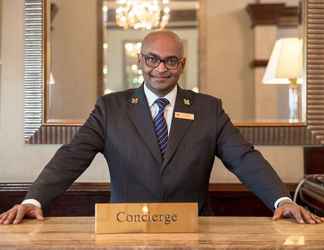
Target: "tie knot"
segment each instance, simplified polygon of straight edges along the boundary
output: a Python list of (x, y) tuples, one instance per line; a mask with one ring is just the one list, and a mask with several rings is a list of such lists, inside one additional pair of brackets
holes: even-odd
[(159, 98), (155, 101), (159, 108), (159, 110), (163, 110), (165, 107), (165, 106), (169, 104), (169, 103), (168, 99), (164, 98)]

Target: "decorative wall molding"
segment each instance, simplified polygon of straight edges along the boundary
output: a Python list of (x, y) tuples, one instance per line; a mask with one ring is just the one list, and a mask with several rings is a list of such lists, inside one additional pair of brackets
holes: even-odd
[(238, 126), (241, 132), (248, 141), (256, 145), (276, 145), (281, 146), (296, 145), (318, 145), (319, 141), (313, 133), (305, 126), (261, 126), (257, 127), (253, 126)]
[(65, 144), (70, 142), (75, 134), (81, 126), (77, 125), (73, 126), (53, 125), (43, 125), (39, 127), (39, 129), (35, 132), (34, 132), (33, 136), (29, 137), (27, 143), (32, 144)]
[(25, 14), (24, 19), (25, 26), (24, 47), (24, 134), (25, 140), (28, 144), (37, 130), (42, 126), (43, 109), (43, 92), (44, 88), (43, 84), (44, 80), (44, 66), (43, 29), (43, 2), (39, 0), (25, 0), (24, 10)]
[(306, 55), (307, 93), (307, 111), (308, 127), (315, 136), (320, 142), (322, 144), (324, 144), (324, 32), (324, 0), (307, 0), (307, 15), (306, 30), (307, 34), (306, 41), (306, 45), (307, 51)]

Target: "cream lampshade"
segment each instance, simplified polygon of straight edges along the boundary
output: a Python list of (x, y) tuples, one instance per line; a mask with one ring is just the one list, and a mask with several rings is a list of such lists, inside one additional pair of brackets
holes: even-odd
[(290, 113), (289, 117), (290, 121), (298, 121), (298, 111), (299, 107), (298, 100), (298, 84), (302, 83), (302, 54), (303, 49), (302, 40), (298, 38), (284, 38), (276, 41), (276, 42), (266, 69), (262, 82), (265, 84), (289, 84), (289, 109)]

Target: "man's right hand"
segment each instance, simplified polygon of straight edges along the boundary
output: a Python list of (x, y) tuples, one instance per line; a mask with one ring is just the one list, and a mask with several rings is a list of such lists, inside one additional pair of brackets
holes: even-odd
[(0, 224), (18, 224), (22, 221), (24, 217), (33, 218), (35, 218), (39, 220), (44, 220), (42, 209), (38, 207), (31, 204), (17, 204), (9, 210), (1, 214), (0, 215)]

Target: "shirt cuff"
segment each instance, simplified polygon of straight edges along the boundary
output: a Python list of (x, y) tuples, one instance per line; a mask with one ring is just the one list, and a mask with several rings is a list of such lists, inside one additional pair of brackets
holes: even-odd
[(36, 201), (38, 200), (32, 199), (27, 199), (23, 200), (21, 204), (31, 204), (39, 208), (41, 208), (42, 207), (40, 203), (41, 202)]
[(275, 203), (274, 204), (275, 209), (278, 207), (279, 203), (285, 200), (292, 202), (291, 198), (287, 197), (282, 197), (278, 199), (277, 199)]

